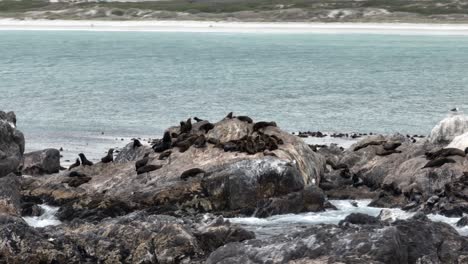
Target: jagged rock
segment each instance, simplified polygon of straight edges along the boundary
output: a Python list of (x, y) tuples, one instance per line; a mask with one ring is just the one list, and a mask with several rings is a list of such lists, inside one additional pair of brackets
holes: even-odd
[(465, 216), (463, 217), (456, 223), (457, 227), (463, 227), (468, 225), (468, 216)]
[(200, 226), (196, 229), (195, 234), (198, 240), (200, 245), (205, 251), (210, 252), (214, 251), (221, 246), (231, 242), (240, 242), (251, 239), (255, 239), (255, 234), (252, 232), (239, 227), (240, 226), (233, 225), (228, 221), (224, 220), (222, 217), (218, 217), (211, 222)]
[[(440, 263), (440, 259), (447, 263), (458, 263), (468, 255), (467, 243), (468, 239), (459, 235), (456, 230), (447, 224), (412, 218), (407, 220), (398, 220), (385, 226), (373, 224), (345, 225), (341, 226), (333, 225), (318, 225), (296, 233), (276, 236), (261, 240), (250, 240), (240, 243), (231, 243), (219, 248), (210, 255), (206, 262), (207, 264), (216, 263), (224, 264), (237, 263), (387, 263), (394, 264), (417, 263)], [(423, 262), (430, 260), (434, 262)]]
[(21, 202), (20, 185), (16, 175), (10, 173), (8, 176), (0, 178), (0, 215), (4, 215), (15, 216), (17, 217), (21, 215)]
[(291, 213), (314, 212), (323, 211), (325, 207), (325, 196), (322, 190), (315, 186), (307, 186), (305, 189), (297, 192), (290, 193), (284, 196), (276, 197), (261, 201), (257, 205), (257, 209), (255, 215), (257, 217), (268, 217), (273, 215)]
[(16, 117), (14, 113), (10, 112), (6, 113), (0, 110), (0, 177), (4, 177), (10, 173), (15, 173), (19, 172), (19, 170), (23, 156), (25, 145), (24, 134), (23, 136), (22, 132), (16, 129)]
[(378, 218), (366, 214), (360, 213), (353, 213), (347, 216), (346, 216), (344, 220), (340, 221), (339, 225), (351, 224), (360, 225), (366, 225), (379, 224), (380, 222)]
[(38, 175), (58, 173), (60, 170), (60, 151), (56, 149), (46, 149), (44, 150), (36, 151), (24, 154), (24, 160), (22, 172), (29, 175)]

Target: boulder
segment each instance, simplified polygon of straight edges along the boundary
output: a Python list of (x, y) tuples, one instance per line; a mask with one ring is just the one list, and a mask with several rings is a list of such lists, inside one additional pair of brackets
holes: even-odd
[(60, 151), (56, 149), (46, 149), (27, 153), (24, 154), (24, 161), (22, 171), (24, 174), (31, 175), (38, 175), (58, 173), (60, 170)]
[(468, 116), (458, 113), (459, 114), (454, 114), (447, 117), (438, 123), (432, 130), (429, 137), (429, 141), (435, 144), (447, 144), (451, 141), (457, 136), (462, 134), (468, 132)]
[[(55, 204), (65, 204), (74, 208), (82, 208), (90, 205), (92, 210), (102, 199), (121, 203), (132, 210), (151, 208), (153, 213), (176, 214), (189, 214), (209, 212), (217, 212), (232, 216), (243, 214), (250, 214), (255, 211), (258, 202), (300, 191), (307, 186), (319, 184), (324, 172), (325, 160), (322, 155), (314, 152), (301, 139), (282, 130), (273, 125), (254, 129), (255, 123), (250, 123), (234, 118), (226, 119), (210, 125), (211, 129), (200, 129), (207, 121), (194, 123), (189, 132), (180, 135), (180, 127), (172, 127), (168, 129), (173, 135), (170, 155), (163, 159), (159, 159), (161, 153), (157, 153), (147, 146), (134, 147), (132, 142), (125, 147), (116, 158), (114, 163), (98, 163), (92, 166), (79, 166), (73, 170), (88, 176), (87, 181), (72, 182), (64, 179), (65, 172), (35, 179), (28, 194), (34, 196), (38, 195)], [(149, 153), (147, 165), (153, 166), (158, 169), (136, 175), (135, 162), (143, 157), (145, 153)], [(255, 149), (263, 150), (253, 153), (236, 149), (227, 149), (222, 146), (235, 143), (239, 145), (255, 143)], [(195, 146), (190, 138), (207, 139), (205, 144)], [(268, 150), (264, 150), (263, 139), (274, 141)], [(182, 140), (177, 143), (175, 135)], [(315, 210), (321, 207), (319, 202)], [(184, 148), (179, 145), (183, 141)], [(310, 204), (304, 208), (312, 208)]]
[(4, 177), (10, 173), (18, 173), (20, 168), (23, 156), (25, 146), (25, 142), (23, 133), (16, 129), (16, 117), (14, 113), (10, 112), (6, 113), (0, 110), (0, 177)]

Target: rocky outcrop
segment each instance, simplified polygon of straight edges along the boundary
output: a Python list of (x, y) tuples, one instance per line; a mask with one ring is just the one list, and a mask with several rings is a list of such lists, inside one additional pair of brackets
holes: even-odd
[(60, 151), (56, 149), (43, 149), (45, 150), (36, 151), (24, 154), (24, 162), (22, 170), (23, 173), (29, 175), (38, 175), (58, 173), (60, 170)]
[[(117, 214), (111, 213), (114, 217), (134, 210), (147, 209), (155, 213), (179, 215), (209, 212), (217, 212), (229, 216), (244, 214), (250, 215), (261, 205), (265, 205), (270, 198), (283, 197), (283, 201), (295, 201), (302, 208), (293, 211), (323, 210), (323, 198), (314, 198), (301, 192), (305, 188), (319, 183), (324, 172), (325, 160), (322, 155), (314, 152), (299, 138), (281, 130), (272, 122), (251, 122), (245, 117), (240, 118), (232, 117), (213, 124), (205, 121), (169, 128), (168, 132), (171, 138), (164, 153), (157, 152), (145, 145), (140, 146), (130, 143), (117, 156), (114, 163), (98, 163), (92, 166), (80, 166), (71, 170), (87, 176), (75, 180), (65, 172), (32, 180), (24, 195), (40, 197), (51, 203), (73, 208), (88, 209), (101, 212), (95, 215), (104, 217), (110, 212), (115, 212), (114, 204), (126, 210), (117, 210)], [(153, 170), (138, 174), (135, 169), (135, 162), (143, 158), (146, 153), (150, 154), (146, 166), (152, 166)], [(87, 213), (79, 212), (60, 219), (67, 220)], [(277, 213), (287, 213), (287, 206)], [(266, 210), (271, 214), (277, 211)], [(160, 139), (155, 144), (162, 144)]]
[(206, 263), (218, 263), (222, 264), (235, 263), (387, 263), (394, 264), (421, 263), (463, 263), (468, 260), (468, 239), (461, 236), (448, 224), (432, 222), (424, 218), (416, 218), (396, 221), (390, 224), (379, 224), (377, 219), (360, 215), (347, 217), (348, 221), (339, 226), (335, 225), (318, 225), (297, 233), (277, 236), (262, 240), (250, 240), (240, 243), (231, 243), (219, 248), (210, 255)]
[(16, 117), (14, 113), (10, 112), (6, 113), (0, 110), (0, 177), (4, 177), (10, 173), (19, 173), (25, 147), (25, 141), (24, 136), (21, 131), (16, 129)]
[(0, 225), (0, 253), (4, 262), (9, 263), (132, 263), (201, 263), (205, 256), (218, 247), (230, 242), (237, 242), (255, 238), (252, 233), (221, 219), (208, 223), (204, 222), (185, 224), (192, 221), (161, 215), (149, 215), (143, 212), (137, 212), (125, 216), (104, 220), (98, 223), (93, 223), (78, 221), (70, 225), (49, 227), (41, 229), (35, 229), (22, 223), (9, 223)]
[(0, 178), (0, 218), (11, 216), (17, 217), (21, 215), (21, 203), (20, 184), (18, 180), (16, 175), (12, 174), (7, 176)]

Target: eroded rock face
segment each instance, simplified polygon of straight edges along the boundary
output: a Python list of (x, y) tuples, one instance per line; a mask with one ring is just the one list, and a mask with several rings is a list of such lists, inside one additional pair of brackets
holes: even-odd
[(396, 264), (415, 263), (440, 263), (440, 259), (447, 263), (463, 263), (468, 255), (468, 239), (459, 235), (449, 224), (432, 222), (425, 219), (416, 218), (407, 220), (401, 220), (385, 225), (379, 224), (377, 218), (358, 216), (353, 216), (346, 218), (355, 222), (340, 226), (334, 225), (318, 225), (297, 233), (277, 236), (263, 240), (251, 240), (240, 243), (231, 243), (219, 248), (210, 255), (206, 263), (218, 263), (222, 264), (235, 263), (392, 263)]
[(24, 154), (24, 162), (22, 172), (28, 175), (38, 175), (58, 173), (60, 170), (60, 151), (56, 149), (46, 149), (44, 150), (36, 151)]
[(25, 147), (25, 141), (24, 136), (22, 132), (16, 129), (16, 118), (15, 113), (11, 112), (6, 113), (0, 110), (0, 177), (4, 177), (10, 173), (15, 173), (19, 172), (19, 168), (21, 164)]

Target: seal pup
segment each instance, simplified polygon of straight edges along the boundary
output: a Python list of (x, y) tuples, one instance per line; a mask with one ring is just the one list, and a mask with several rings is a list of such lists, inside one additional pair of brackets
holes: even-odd
[(463, 151), (457, 148), (444, 148), (434, 152), (426, 152), (425, 155), (427, 159), (433, 160), (439, 158), (451, 156), (457, 156), (466, 157), (466, 156), (468, 153), (468, 148), (465, 149), (465, 151)]
[(80, 153), (79, 156), (81, 160), (81, 164), (84, 166), (92, 166), (93, 164), (93, 162), (89, 161), (83, 153)]
[(197, 123), (198, 122), (204, 121), (204, 120), (197, 117), (194, 117), (194, 119)]
[(440, 167), (446, 163), (455, 163), (456, 161), (450, 158), (441, 158), (433, 160), (432, 160), (427, 163), (422, 169), (426, 168), (437, 167), (437, 168)]
[(69, 170), (68, 168), (69, 171), (72, 170), (72, 169), (77, 167), (81, 165), (80, 160), (77, 158), (74, 164), (70, 165)]
[(162, 152), (166, 150), (171, 148), (172, 142), (171, 135), (169, 131), (166, 131), (164, 134), (162, 141), (158, 144), (153, 145), (153, 147), (152, 147), (155, 152)]
[(253, 123), (253, 121), (250, 117), (246, 116), (237, 116), (236, 118), (241, 121), (249, 123)]
[(205, 172), (205, 171), (199, 168), (194, 168), (187, 170), (183, 172), (180, 176), (181, 179), (183, 180), (187, 180), (188, 178), (197, 176), (199, 174), (204, 174)]
[(142, 146), (141, 142), (137, 139), (133, 139), (133, 148), (137, 148)]
[(144, 166), (148, 163), (149, 159), (149, 153), (145, 153), (144, 157), (141, 159), (137, 161), (136, 162), (135, 164), (135, 168), (138, 172), (138, 169)]
[(170, 150), (168, 150), (163, 152), (159, 155), (158, 160), (163, 160), (169, 157), (172, 153), (172, 151)]
[(146, 165), (141, 167), (137, 169), (137, 175), (141, 174), (146, 173), (157, 170), (163, 167), (161, 166), (163, 165), (156, 165), (148, 164), (150, 165)]
[(109, 148), (107, 155), (101, 159), (102, 164), (103, 163), (106, 163), (113, 162), (114, 159), (113, 156), (114, 149), (112, 147), (110, 150)]
[(263, 128), (265, 128), (269, 126), (272, 126), (277, 127), (277, 126), (276, 122), (271, 122), (259, 121), (261, 122), (256, 122), (253, 127), (253, 131), (257, 131)]

